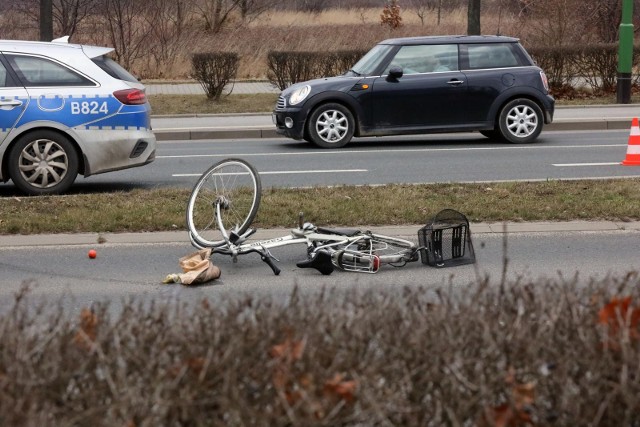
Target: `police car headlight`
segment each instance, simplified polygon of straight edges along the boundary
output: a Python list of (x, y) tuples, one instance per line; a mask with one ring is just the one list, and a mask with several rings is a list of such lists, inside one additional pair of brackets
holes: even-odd
[(289, 100), (289, 104), (292, 105), (296, 105), (303, 101), (309, 94), (312, 88), (308, 85), (306, 85), (296, 90), (290, 95)]

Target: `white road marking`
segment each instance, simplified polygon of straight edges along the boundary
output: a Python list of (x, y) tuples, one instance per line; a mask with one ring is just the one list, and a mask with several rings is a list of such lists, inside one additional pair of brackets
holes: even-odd
[[(268, 175), (291, 174), (305, 174), (328, 173), (357, 173), (368, 172), (368, 169), (348, 169), (346, 170), (312, 170), (290, 171), (260, 171), (259, 174), (262, 175)], [(187, 177), (200, 176), (203, 174), (173, 174), (172, 177)]]
[(604, 163), (576, 163), (556, 164), (552, 164), (553, 166), (562, 167), (570, 167), (591, 166), (607, 166), (620, 165), (620, 162), (606, 162)]
[(336, 150), (308, 151), (286, 152), (250, 153), (205, 154), (167, 155), (162, 155), (156, 156), (156, 159), (182, 158), (217, 158), (236, 157), (240, 156), (245, 157), (263, 157), (286, 156), (306, 156), (308, 157), (316, 155), (373, 154), (380, 156), (389, 153), (439, 152), (476, 151), (534, 150), (565, 149), (607, 148), (627, 147), (627, 144), (599, 144), (597, 145), (581, 145), (559, 146), (533, 146), (529, 145), (525, 146), (487, 147), (434, 148), (404, 149), (392, 149), (348, 150), (344, 149)]

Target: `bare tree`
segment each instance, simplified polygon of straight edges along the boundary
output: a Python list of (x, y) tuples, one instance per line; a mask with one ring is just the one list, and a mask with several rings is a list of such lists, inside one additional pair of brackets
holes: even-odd
[[(147, 42), (152, 29), (149, 22), (142, 19), (147, 5), (144, 0), (105, 0), (105, 9), (106, 31), (112, 47), (114, 47), (116, 58), (121, 65), (130, 70), (133, 62), (147, 53)], [(149, 0), (152, 2), (156, 0)]]
[(480, 18), (481, 0), (468, 0), (468, 18), (467, 35), (480, 35), (481, 31)]
[(52, 0), (40, 0), (40, 14), (39, 18), (40, 40), (43, 41), (48, 41), (52, 40), (53, 36), (52, 4)]
[[(526, 21), (522, 22), (530, 27), (531, 33), (529, 37), (531, 42), (539, 46), (559, 46), (570, 45), (581, 41), (586, 34), (580, 24), (582, 11), (581, 9), (585, 4), (585, 0), (529, 0), (527, 5), (526, 14), (521, 17)], [(590, 3), (602, 0), (589, 0)]]
[(164, 69), (173, 65), (182, 51), (186, 50), (186, 46), (189, 41), (185, 36), (185, 29), (190, 11), (190, 3), (186, 0), (157, 0), (149, 2), (145, 17), (147, 24), (151, 31), (149, 35), (150, 41), (148, 51), (152, 58), (156, 76), (162, 75)]
[(582, 10), (587, 28), (592, 28), (595, 32), (599, 42), (612, 43), (618, 41), (619, 26), (621, 21), (622, 9), (622, 2), (619, 0), (600, 0), (598, 1), (585, 3)]
[(234, 11), (239, 10), (242, 0), (193, 0), (194, 9), (204, 20), (205, 25), (204, 27), (205, 31), (212, 33), (218, 33), (228, 21)]
[(92, 11), (94, 6), (101, 0), (47, 0), (46, 2), (42, 0), (25, 0), (21, 1), (16, 1), (6, 7), (16, 11), (36, 23), (42, 22), (39, 14), (40, 6), (46, 5), (48, 18), (52, 18), (53, 30), (51, 37), (45, 37), (49, 40), (53, 39), (53, 34), (73, 36), (76, 32), (79, 25), (88, 15)]
[(61, 35), (74, 36), (79, 24), (88, 16), (97, 0), (55, 0), (53, 3), (53, 16), (58, 26), (59, 31)]
[(441, 17), (442, 5), (442, 0), (409, 0), (409, 5), (408, 9), (413, 11), (417, 15), (421, 22), (421, 25), (424, 26), (427, 13), (437, 9), (437, 23), (439, 26)]

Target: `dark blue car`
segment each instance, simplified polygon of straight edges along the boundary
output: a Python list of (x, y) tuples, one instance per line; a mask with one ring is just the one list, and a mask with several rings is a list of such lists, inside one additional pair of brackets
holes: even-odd
[(478, 131), (489, 138), (498, 138), (514, 143), (530, 143), (538, 137), (544, 124), (552, 123), (555, 101), (549, 94), (547, 79), (542, 69), (538, 68), (516, 38), (497, 36), (433, 36), (385, 40), (374, 47), (344, 75), (298, 83), (284, 90), (279, 97), (273, 116), (278, 133), (294, 139), (305, 140), (324, 148), (336, 148), (344, 146), (354, 137), (418, 134), (445, 132)]

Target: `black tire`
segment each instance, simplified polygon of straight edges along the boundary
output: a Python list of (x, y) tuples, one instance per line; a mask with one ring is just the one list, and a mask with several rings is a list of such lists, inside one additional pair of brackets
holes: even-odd
[(308, 121), (307, 128), (308, 134), (311, 141), (318, 146), (324, 148), (339, 148), (344, 146), (350, 141), (353, 136), (355, 128), (355, 123), (354, 118), (350, 110), (341, 104), (333, 103), (329, 103), (318, 106), (312, 113)]
[(230, 158), (220, 161), (208, 169), (199, 179), (195, 185), (189, 198), (186, 215), (187, 224), (191, 237), (196, 245), (203, 248), (219, 246), (226, 243), (216, 217), (216, 201), (222, 202), (221, 219), (222, 225), (228, 234), (232, 231), (238, 234), (244, 233), (250, 226), (257, 213), (261, 198), (261, 181), (258, 173), (252, 165), (241, 159)]
[(499, 116), (499, 127), (500, 133), (505, 140), (512, 143), (528, 143), (532, 142), (538, 137), (542, 130), (543, 124), (543, 116), (541, 108), (534, 102), (525, 98), (513, 100), (506, 104), (502, 109)]
[(63, 135), (53, 131), (45, 130), (38, 130), (21, 136), (11, 148), (8, 158), (8, 173), (14, 184), (23, 192), (30, 195), (42, 195), (59, 194), (68, 190), (77, 177), (79, 168), (79, 157), (75, 147), (69, 139)]

